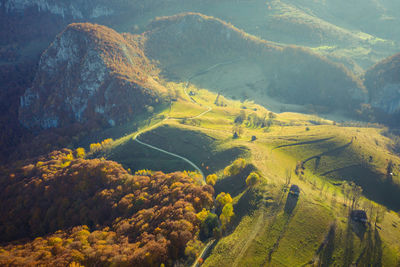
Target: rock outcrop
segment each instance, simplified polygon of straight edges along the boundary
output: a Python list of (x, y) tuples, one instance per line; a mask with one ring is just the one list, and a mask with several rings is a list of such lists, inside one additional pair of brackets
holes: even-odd
[(86, 123), (95, 120), (105, 121), (112, 126), (126, 121), (136, 114), (144, 111), (146, 107), (156, 105), (160, 101), (159, 97), (163, 87), (153, 80), (152, 76), (157, 74), (156, 70), (145, 56), (132, 36), (124, 36), (107, 27), (86, 23), (84, 24), (71, 24), (62, 32), (42, 55), (33, 84), (21, 98), (20, 104), (19, 121), (28, 128), (42, 128), (63, 127), (75, 122)]
[(33, 8), (43, 13), (46, 12), (63, 17), (71, 17), (77, 19), (87, 18), (85, 19), (95, 18), (112, 15), (116, 11), (110, 6), (109, 1), (105, 1), (81, 0), (61, 1), (47, 0), (2, 0), (0, 3), (0, 7), (3, 7), (7, 13), (18, 12), (23, 12), (28, 9)]
[(400, 112), (400, 54), (397, 54), (380, 62), (368, 70), (365, 75), (365, 84), (369, 94), (369, 101), (371, 106), (384, 112), (388, 114), (396, 114)]

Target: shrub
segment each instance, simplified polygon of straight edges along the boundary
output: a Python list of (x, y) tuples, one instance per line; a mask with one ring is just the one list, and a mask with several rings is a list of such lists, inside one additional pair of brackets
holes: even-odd
[(227, 224), (231, 221), (231, 219), (234, 215), (233, 206), (230, 202), (223, 207), (222, 212), (220, 216), (220, 220), (222, 225), (222, 228), (226, 228)]
[(201, 240), (205, 240), (213, 235), (215, 231), (214, 230), (218, 228), (219, 224), (218, 217), (217, 215), (213, 213), (209, 213), (204, 221), (201, 223), (200, 228), (200, 238)]
[(232, 164), (228, 166), (224, 169), (224, 175), (227, 176), (231, 176), (239, 174), (241, 170), (245, 168), (246, 166), (246, 161), (242, 158), (237, 158)]
[(260, 180), (260, 176), (255, 172), (251, 172), (246, 179), (246, 185), (250, 187), (251, 187), (257, 184)]
[(217, 180), (217, 175), (215, 174), (211, 174), (207, 176), (206, 178), (206, 182), (209, 186), (210, 185), (214, 186)]
[(221, 192), (216, 198), (217, 204), (218, 206), (223, 207), (227, 204), (232, 202), (233, 201), (229, 193)]
[(85, 149), (81, 147), (77, 148), (75, 152), (76, 156), (76, 158), (85, 158)]

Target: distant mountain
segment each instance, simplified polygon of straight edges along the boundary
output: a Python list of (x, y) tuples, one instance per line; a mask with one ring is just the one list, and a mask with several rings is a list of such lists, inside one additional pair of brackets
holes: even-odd
[(166, 89), (157, 82), (158, 71), (151, 61), (157, 61), (164, 72), (183, 81), (208, 66), (221, 62), (246, 58), (258, 65), (264, 78), (262, 94), (267, 94), (288, 103), (323, 105), (336, 108), (349, 109), (363, 101), (365, 97), (361, 81), (351, 74), (344, 66), (330, 61), (310, 51), (299, 47), (278, 45), (252, 36), (219, 19), (196, 13), (186, 13), (175, 16), (159, 18), (152, 22), (145, 33), (141, 35), (120, 34), (109, 28), (93, 24), (72, 24), (65, 29), (42, 55), (33, 84), (20, 99), (19, 121), (27, 128), (41, 128), (64, 127), (76, 122), (85, 123), (92, 121), (103, 121), (112, 126), (125, 122), (134, 115), (145, 111), (150, 106), (156, 105), (161, 102)]
[(365, 84), (368, 90), (370, 102), (372, 107), (376, 108), (388, 114), (398, 114), (400, 111), (400, 54), (396, 54), (380, 62), (368, 70), (365, 75)]
[(278, 98), (287, 103), (324, 105), (332, 107), (348, 109), (365, 100), (365, 95), (361, 81), (342, 65), (333, 62), (314, 53), (310, 50), (295, 46), (280, 45), (260, 39), (246, 33), (219, 19), (197, 13), (184, 13), (178, 15), (159, 18), (150, 24), (147, 31), (143, 35), (147, 55), (151, 58), (160, 62), (161, 68), (165, 71), (167, 76), (184, 80), (208, 66), (224, 62), (245, 59), (257, 65), (257, 68), (261, 70), (263, 79), (260, 94), (266, 94)]
[(157, 75), (156, 70), (144, 55), (136, 42), (132, 38), (125, 37), (106, 27), (92, 24), (72, 24), (65, 29), (42, 55), (33, 84), (21, 98), (19, 117), (21, 123), (28, 128), (43, 128), (62, 127), (75, 122), (84, 123), (94, 120), (106, 121), (111, 126), (124, 122), (136, 114), (145, 111), (147, 106), (155, 105), (160, 101), (159, 97), (163, 88), (152, 77)]
[[(362, 32), (373, 36), (395, 40), (399, 40), (399, 28), (396, 26), (400, 23), (400, 19), (398, 11), (400, 7), (400, 2), (395, 0), (355, 0), (351, 1), (343, 0), (327, 0), (323, 1), (305, 0), (301, 2), (293, 0), (273, 0), (272, 2), (276, 5), (288, 4), (297, 9), (314, 17), (320, 18), (328, 22), (352, 31), (355, 33)], [(364, 37), (361, 35), (357, 35), (366, 41), (370, 41), (364, 33)]]
[(48, 12), (55, 15), (58, 15), (64, 18), (66, 17), (79, 18), (94, 18), (111, 15), (115, 12), (111, 6), (109, 1), (103, 1), (99, 0), (95, 1), (91, 0), (91, 1), (74, 0), (70, 1), (53, 1), (49, 0), (45, 1), (41, 0), (5, 0), (0, 3), (3, 8), (8, 12), (23, 12), (28, 9), (32, 8), (36, 8), (39, 12)]
[(36, 40), (36, 44), (29, 45), (35, 50), (38, 46), (42, 47), (58, 33), (68, 24), (72, 22), (85, 21), (93, 21), (108, 17), (117, 12), (116, 8), (111, 6), (109, 1), (96, 0), (86, 1), (79, 0), (65, 1), (43, 0), (0, 0), (0, 44), (8, 43), (20, 43), (24, 46), (31, 41)]

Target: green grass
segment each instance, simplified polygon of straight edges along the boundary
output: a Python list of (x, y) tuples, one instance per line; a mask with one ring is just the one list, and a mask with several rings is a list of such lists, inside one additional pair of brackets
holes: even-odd
[[(400, 158), (394, 155), (387, 149), (391, 141), (380, 134), (380, 128), (343, 127), (315, 116), (293, 113), (278, 114), (269, 130), (243, 127), (244, 133), (237, 139), (232, 139), (233, 120), (245, 105), (247, 114), (254, 112), (261, 116), (268, 113), (266, 109), (251, 102), (242, 103), (225, 98), (226, 108), (213, 105), (216, 95), (207, 91), (193, 88), (196, 92), (195, 100), (203, 106), (193, 105), (186, 97), (180, 97), (173, 106), (158, 113), (166, 117), (175, 114), (192, 116), (204, 111), (207, 106), (213, 107), (212, 111), (199, 118), (194, 122), (171, 119), (165, 121), (155, 120), (149, 123), (155, 127), (146, 132), (147, 125), (142, 127), (145, 132), (140, 136), (140, 140), (188, 158), (202, 168), (206, 174), (216, 173), (220, 176), (215, 188), (217, 192), (230, 192), (234, 198), (235, 216), (230, 230), (218, 242), (205, 262), (205, 266), (298, 266), (317, 261), (343, 266), (350, 262), (374, 260), (381, 262), (383, 266), (392, 266), (400, 254), (400, 219), (397, 213), (387, 212), (377, 231), (373, 226), (367, 228), (362, 238), (357, 235), (357, 230), (347, 220), (348, 208), (343, 205), (343, 196), (338, 185), (344, 180), (353, 180), (364, 187), (364, 201), (371, 200), (393, 208), (397, 207), (396, 199), (379, 199), (378, 196), (399, 196), (396, 192), (381, 192), (377, 186), (386, 170), (387, 160), (391, 159), (395, 163), (394, 182), (399, 183)], [(168, 171), (191, 169), (186, 163), (142, 146), (132, 140), (134, 132), (114, 142), (114, 147), (105, 155), (134, 170), (143, 168)], [(222, 178), (222, 170), (238, 157), (242, 157), (262, 174), (262, 183), (253, 190), (247, 189), (244, 182), (248, 171), (235, 177)], [(293, 170), (297, 162), (322, 154), (318, 167), (315, 158), (305, 164), (306, 170), (302, 179), (293, 174), (292, 183), (299, 185), (302, 191), (298, 202), (290, 210), (287, 200), (287, 192), (282, 191), (286, 170)], [(332, 224), (336, 225), (334, 233), (325, 243)], [(375, 247), (375, 255), (365, 248)], [(251, 135), (257, 136), (257, 140), (250, 142)], [(321, 174), (337, 169), (326, 175)]]
[[(239, 146), (224, 146), (224, 142), (218, 141), (214, 138), (200, 132), (179, 127), (179, 123), (171, 125), (167, 124), (145, 133), (138, 138), (142, 141), (163, 149), (169, 152), (175, 153), (188, 158), (201, 168), (206, 175), (216, 172), (222, 169), (232, 161), (238, 157), (245, 156), (246, 152), (246, 148)], [(131, 139), (117, 147), (110, 153), (108, 157), (113, 160), (120, 162), (126, 167), (132, 170), (147, 169), (167, 171), (180, 170), (194, 170), (190, 165), (181, 160), (157, 151), (144, 147)]]

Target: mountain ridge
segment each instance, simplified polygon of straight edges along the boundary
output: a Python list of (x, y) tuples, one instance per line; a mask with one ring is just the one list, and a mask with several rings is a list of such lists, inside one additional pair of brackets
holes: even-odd
[(84, 24), (71, 24), (59, 35), (48, 49), (42, 55), (33, 85), (25, 93), (21, 98), (20, 112), (19, 119), (27, 128), (48, 128), (65, 126), (73, 122), (85, 123), (89, 120), (101, 119), (106, 121), (112, 126), (128, 120), (130, 115), (146, 111), (144, 106), (152, 106), (163, 99), (158, 99), (160, 93), (166, 90), (152, 78), (157, 76), (157, 71), (140, 50), (137, 44), (127, 40), (121, 35), (107, 27), (88, 23)]
[(160, 62), (160, 68), (173, 76), (178, 77), (182, 80), (199, 71), (203, 68), (219, 62), (245, 58), (257, 65), (261, 70), (265, 85), (260, 90), (272, 96), (278, 96), (288, 103), (315, 104), (343, 106), (345, 105), (354, 106), (366, 99), (365, 90), (360, 79), (354, 76), (344, 65), (333, 62), (305, 48), (295, 46), (281, 45), (261, 39), (246, 33), (232, 25), (219, 19), (198, 13), (189, 12), (171, 16), (158, 18), (149, 24), (148, 30), (142, 34), (145, 44), (146, 54), (151, 58)]

